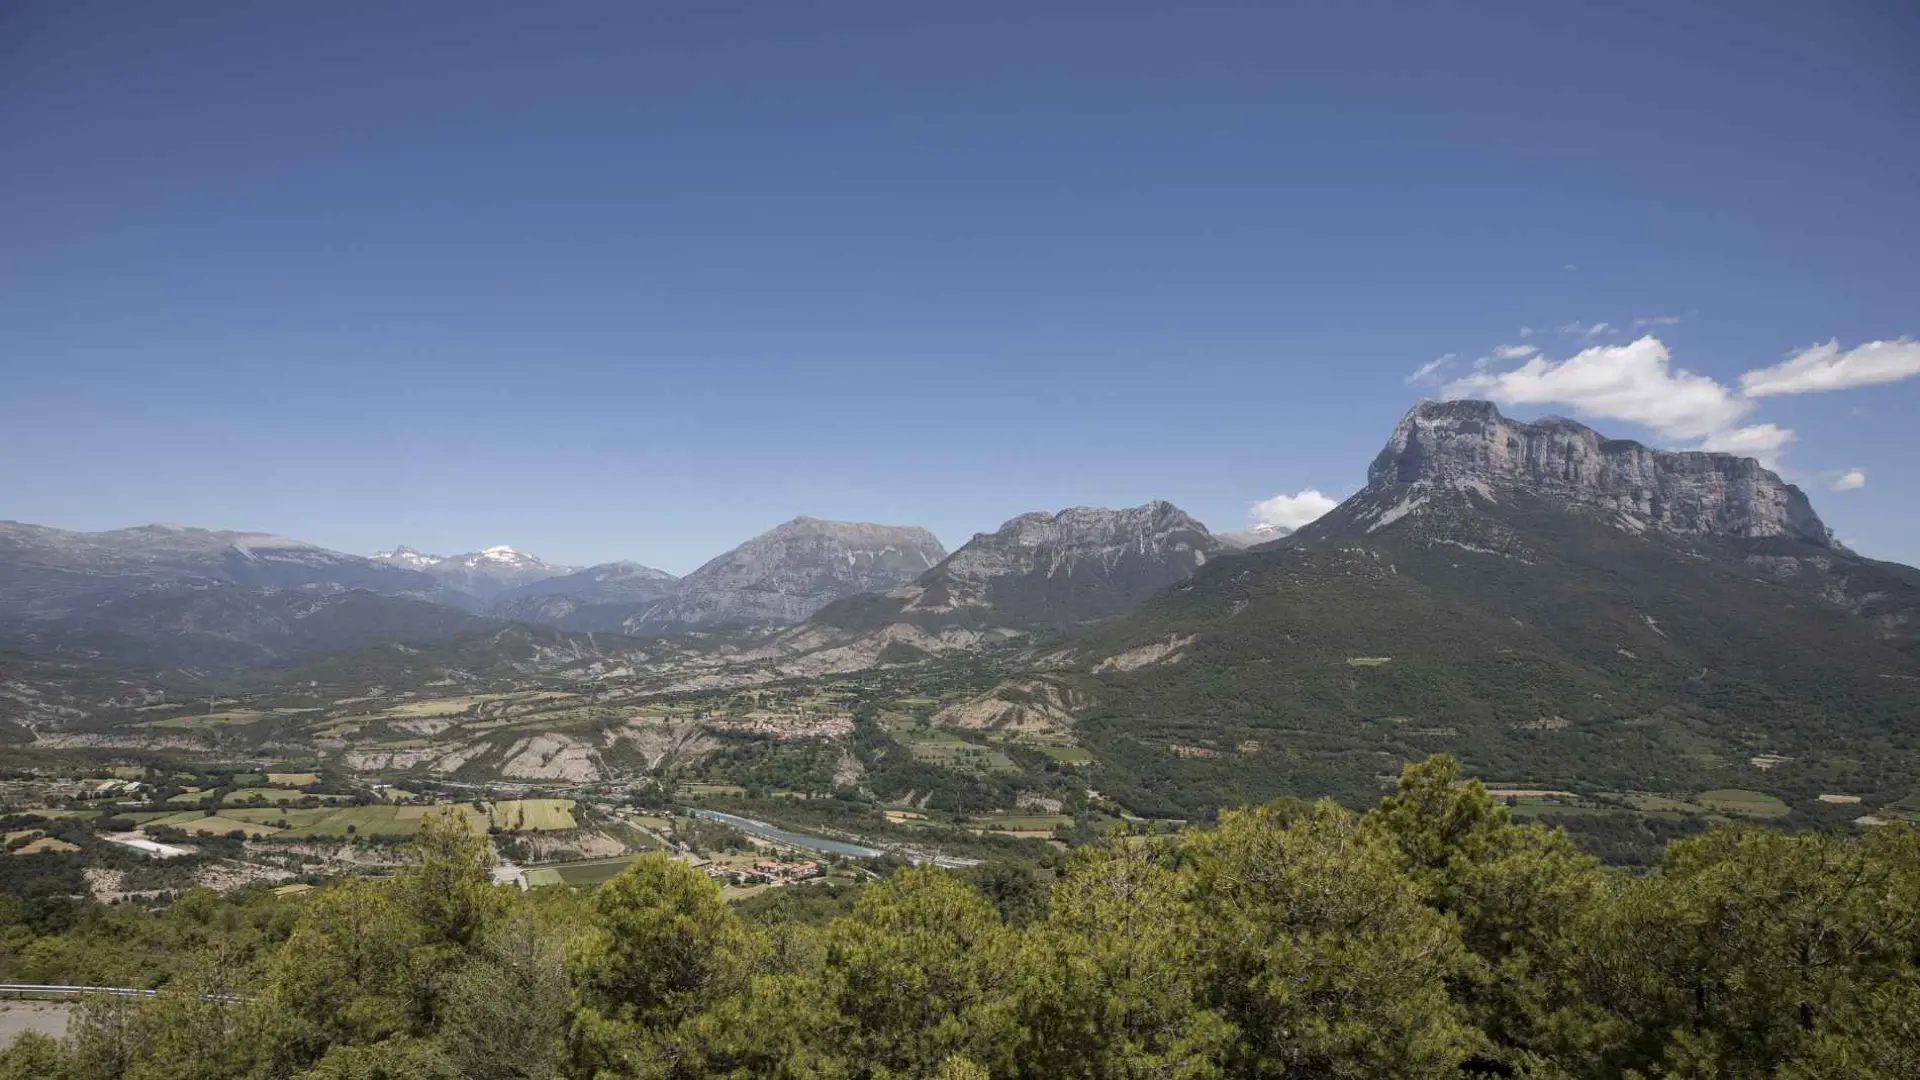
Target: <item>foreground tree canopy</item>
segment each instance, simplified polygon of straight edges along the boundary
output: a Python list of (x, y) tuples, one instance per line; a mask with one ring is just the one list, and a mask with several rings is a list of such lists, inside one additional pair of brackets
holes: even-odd
[(389, 882), (343, 881), (296, 903), (190, 894), (163, 913), (91, 911), (63, 928), (33, 927), (18, 909), (0, 939), (0, 975), (50, 981), (141, 979), (162, 986), (155, 999), (87, 1001), (63, 1042), (24, 1035), (0, 1056), (0, 1080), (225, 1080), (510, 1080), (633, 1078), (1078, 1078), (1659, 1077), (1825, 1080), (1920, 1077), (1920, 835), (1905, 827), (1871, 830), (1861, 839), (1731, 828), (1672, 844), (1657, 874), (1604, 870), (1555, 830), (1517, 822), (1444, 757), (1405, 769), (1396, 792), (1369, 813), (1291, 802), (1222, 815), (1216, 828), (1163, 837), (1120, 836), (1073, 851), (1041, 895), (999, 873), (900, 870), (824, 920), (743, 919), (701, 873), (663, 856), (646, 857), (597, 891), (518, 893), (490, 886), (486, 845), (449, 820), (424, 825), (414, 867)]

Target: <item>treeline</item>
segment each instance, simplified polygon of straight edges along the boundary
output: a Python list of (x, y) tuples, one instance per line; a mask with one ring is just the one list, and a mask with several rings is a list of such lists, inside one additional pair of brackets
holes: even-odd
[[(190, 898), (150, 922), (193, 926), (158, 998), (85, 1005), (63, 1043), (26, 1035), (0, 1058), (0, 1077), (69, 1080), (652, 1078), (1432, 1078), (1453, 1077), (1891, 1080), (1920, 1076), (1920, 833), (1899, 826), (1852, 838), (1728, 828), (1673, 843), (1656, 873), (1606, 870), (1553, 829), (1518, 823), (1444, 757), (1405, 769), (1397, 792), (1364, 816), (1331, 804), (1284, 803), (1222, 815), (1215, 827), (1165, 837), (1118, 837), (1073, 851), (1047, 890), (987, 875), (904, 868), (816, 918), (756, 922), (741, 916), (699, 872), (663, 856), (647, 857), (593, 893), (520, 893), (489, 886), (485, 846), (452, 822), (428, 819), (414, 865), (388, 882), (346, 881), (281, 907)], [(58, 945), (27, 943), (53, 960)]]

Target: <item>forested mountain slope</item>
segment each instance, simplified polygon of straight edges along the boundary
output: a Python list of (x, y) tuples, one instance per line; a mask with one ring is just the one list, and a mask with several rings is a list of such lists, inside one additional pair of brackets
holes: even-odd
[(1102, 756), (1126, 763), (1128, 790), (1159, 792), (1159, 803), (1191, 810), (1280, 790), (1365, 793), (1399, 760), (1436, 749), (1457, 753), (1476, 774), (1541, 785), (1666, 790), (1765, 785), (1804, 793), (1908, 790), (1920, 773), (1920, 659), (1913, 654), (1914, 571), (1862, 559), (1833, 544), (1805, 501), (1766, 471), (1711, 455), (1678, 455), (1696, 476), (1740, 478), (1733, 495), (1600, 498), (1567, 456), (1538, 473), (1463, 469), (1444, 438), (1422, 449), (1423, 464), (1409, 473), (1404, 452), (1383, 453), (1367, 488), (1296, 536), (1243, 555), (1224, 557), (1093, 635), (1084, 654), (1102, 704), (1082, 720), (1082, 735)]

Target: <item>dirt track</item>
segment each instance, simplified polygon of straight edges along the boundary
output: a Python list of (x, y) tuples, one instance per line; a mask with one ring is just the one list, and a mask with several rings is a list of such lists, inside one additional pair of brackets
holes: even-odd
[(24, 1001), (0, 1002), (0, 1045), (8, 1045), (21, 1032), (33, 1030), (59, 1038), (66, 1031), (71, 1004), (62, 1002)]

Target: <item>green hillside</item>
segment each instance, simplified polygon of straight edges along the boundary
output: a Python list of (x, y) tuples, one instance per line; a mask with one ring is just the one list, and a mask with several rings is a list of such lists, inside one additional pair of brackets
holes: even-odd
[(1370, 798), (1398, 761), (1440, 750), (1457, 754), (1475, 774), (1553, 787), (1664, 791), (1759, 787), (1803, 802), (1827, 791), (1896, 798), (1920, 784), (1920, 660), (1879, 624), (1798, 585), (1769, 578), (1770, 559), (1820, 558), (1858, 575), (1890, 578), (1881, 602), (1912, 572), (1780, 542), (1683, 541), (1630, 532), (1542, 502), (1498, 504), (1463, 494), (1437, 512), (1372, 533), (1334, 521), (1278, 548), (1224, 558), (1093, 634), (1087, 655), (1094, 664), (1145, 646), (1190, 639), (1171, 660), (1094, 674), (1100, 705), (1082, 718), (1081, 738), (1110, 768), (1109, 791), (1136, 806), (1188, 811), (1281, 793)]

